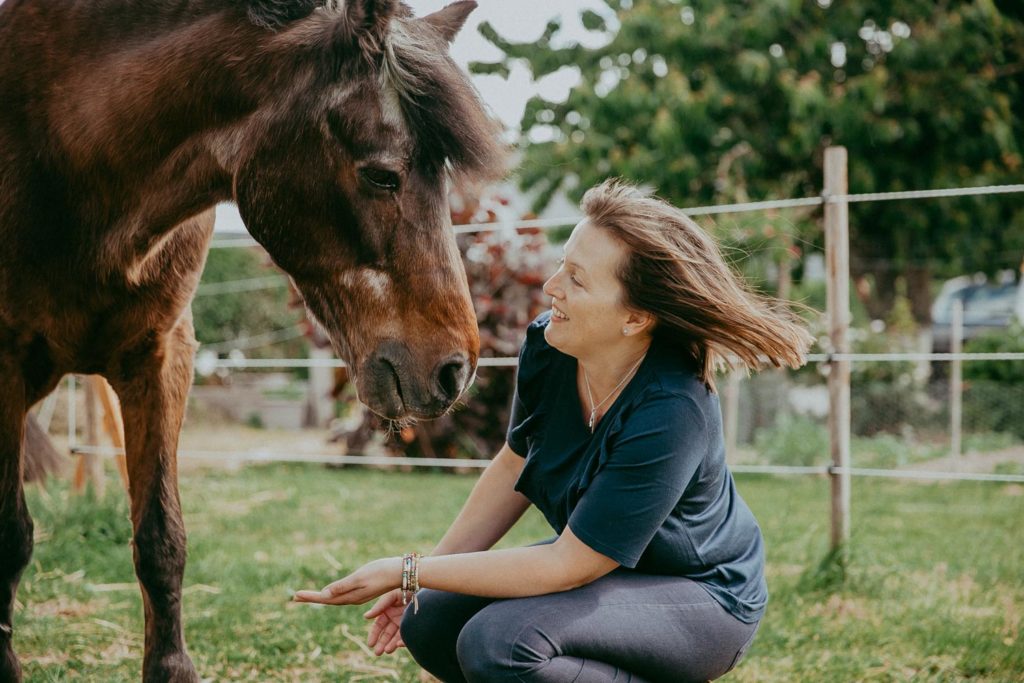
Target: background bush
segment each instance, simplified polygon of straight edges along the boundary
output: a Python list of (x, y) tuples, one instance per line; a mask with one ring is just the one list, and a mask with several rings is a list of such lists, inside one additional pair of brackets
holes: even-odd
[[(1013, 361), (984, 360), (963, 363), (964, 391), (964, 421), (972, 431), (990, 431), (1014, 434), (1017, 438), (1024, 439), (1024, 362)], [(1024, 328), (1017, 324), (1007, 329), (994, 331), (980, 336), (965, 344), (965, 351), (993, 353), (1010, 352), (1024, 352)]]

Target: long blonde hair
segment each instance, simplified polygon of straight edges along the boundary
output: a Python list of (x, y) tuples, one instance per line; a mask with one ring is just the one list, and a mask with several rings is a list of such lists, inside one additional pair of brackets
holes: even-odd
[(701, 380), (714, 391), (714, 373), (719, 367), (740, 365), (755, 371), (766, 361), (775, 366), (801, 367), (813, 338), (798, 315), (783, 301), (753, 292), (725, 261), (715, 240), (679, 209), (620, 180), (610, 179), (586, 191), (580, 208), (593, 225), (608, 230), (627, 247), (628, 256), (621, 265), (619, 276), (625, 290), (625, 306), (651, 313), (656, 321), (653, 336), (676, 346), (696, 362)]

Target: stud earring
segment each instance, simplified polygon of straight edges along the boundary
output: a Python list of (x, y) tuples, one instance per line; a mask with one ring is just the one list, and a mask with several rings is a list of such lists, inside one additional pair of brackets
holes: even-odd
[(629, 336), (628, 335), (628, 328), (625, 328), (625, 326), (622, 330), (623, 335)]

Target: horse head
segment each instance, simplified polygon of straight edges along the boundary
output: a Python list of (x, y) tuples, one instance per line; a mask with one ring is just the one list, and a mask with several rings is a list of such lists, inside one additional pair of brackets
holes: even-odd
[(449, 56), (447, 47), (477, 3), (459, 1), (427, 17), (415, 18), (403, 3), (385, 0), (328, 0), (328, 4), (250, 0), (249, 17), (268, 30), (265, 52), (306, 63), (274, 105), (262, 107), (238, 144), (242, 154), (234, 178), (234, 196), (247, 228), (294, 281), (312, 315), (320, 323), (353, 373), (360, 400), (385, 418), (436, 417), (448, 409), (473, 380), (479, 351), (478, 329), (465, 273), (451, 227), (447, 193), (453, 175), (493, 178), (504, 173), (505, 151), (494, 119), (487, 114), (470, 82)]

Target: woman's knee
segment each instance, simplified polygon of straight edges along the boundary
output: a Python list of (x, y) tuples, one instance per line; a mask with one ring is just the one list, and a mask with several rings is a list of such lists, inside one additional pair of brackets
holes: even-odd
[(542, 682), (550, 679), (535, 676), (547, 666), (556, 655), (552, 642), (532, 626), (527, 616), (511, 614), (507, 603), (486, 608), (469, 620), (459, 636), (456, 646), (456, 652), (460, 666), (467, 680), (471, 683), (507, 680)]
[(419, 611), (408, 609), (404, 612), (400, 625), (400, 635), (407, 648), (415, 655), (422, 651), (429, 651), (432, 645), (435, 646), (439, 629), (437, 621), (443, 614), (438, 605), (433, 604), (436, 600), (436, 591), (425, 590), (420, 592), (419, 599), (421, 607)]
[(447, 682), (460, 682), (464, 681), (456, 655), (456, 641), (467, 621), (482, 608), (490, 603), (490, 599), (425, 589), (419, 593), (420, 610), (407, 609), (400, 624), (400, 631), (403, 641), (412, 657), (425, 669), (435, 676)]

